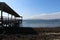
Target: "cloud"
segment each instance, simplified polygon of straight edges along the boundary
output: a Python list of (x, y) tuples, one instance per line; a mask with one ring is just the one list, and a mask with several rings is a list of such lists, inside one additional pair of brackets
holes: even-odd
[(56, 12), (54, 13), (48, 13), (50, 14), (46, 13), (42, 13), (37, 15), (34, 15), (28, 18), (29, 19), (60, 19), (60, 12)]

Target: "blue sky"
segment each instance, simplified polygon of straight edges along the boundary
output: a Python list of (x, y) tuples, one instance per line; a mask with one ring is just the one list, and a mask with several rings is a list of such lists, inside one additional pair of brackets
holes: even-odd
[[(29, 18), (32, 18), (32, 19), (36, 17), (37, 18), (39, 19), (39, 16), (40, 18), (46, 18), (46, 19), (49, 18), (49, 16), (51, 16), (53, 14), (53, 18), (57, 18), (55, 16), (58, 16), (60, 18), (60, 16), (58, 16), (59, 13), (60, 13), (60, 0), (0, 0), (1, 2), (6, 2), (12, 9), (14, 9), (19, 15), (22, 15), (24, 19), (29, 19)], [(50, 17), (51, 19), (52, 17)], [(50, 15), (48, 16), (48, 15)], [(57, 14), (57, 15), (56, 15)], [(47, 17), (46, 17), (47, 16)]]

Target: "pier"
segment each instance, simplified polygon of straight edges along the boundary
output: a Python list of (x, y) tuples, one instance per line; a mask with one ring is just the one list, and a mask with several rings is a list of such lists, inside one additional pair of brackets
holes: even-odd
[[(4, 2), (0, 2), (0, 14), (1, 12), (0, 19), (0, 27), (13, 27), (22, 23), (22, 16), (19, 15), (11, 8), (5, 3)], [(3, 12), (6, 12), (8, 14), (7, 18), (4, 19)], [(11, 17), (8, 16), (11, 15)], [(13, 19), (13, 17), (14, 17), (14, 18)]]

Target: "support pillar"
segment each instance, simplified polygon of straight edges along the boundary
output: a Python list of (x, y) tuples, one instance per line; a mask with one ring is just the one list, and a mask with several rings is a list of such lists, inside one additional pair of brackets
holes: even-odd
[(1, 25), (3, 28), (3, 10), (1, 10)]
[(11, 16), (11, 21), (10, 19), (11, 23), (11, 28), (12, 26), (12, 22), (13, 24), (12, 19), (12, 14)]
[(9, 25), (9, 13), (8, 15), (8, 27)]
[(16, 17), (14, 15), (14, 28), (16, 24)]

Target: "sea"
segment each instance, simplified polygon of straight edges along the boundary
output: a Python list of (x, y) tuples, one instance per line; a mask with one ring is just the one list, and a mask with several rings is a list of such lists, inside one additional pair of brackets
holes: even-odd
[(48, 20), (44, 20), (38, 19), (40, 20), (23, 20), (22, 22), (22, 26), (25, 27), (30, 27), (34, 28), (38, 27), (36, 28), (41, 27), (45, 27), (43, 28), (48, 27), (48, 28), (55, 27), (60, 27), (60, 19), (56, 19)]

